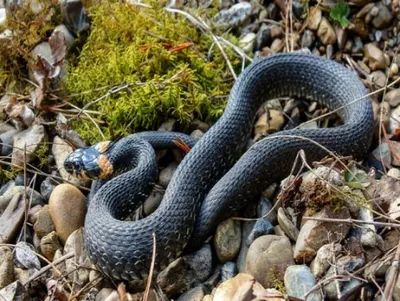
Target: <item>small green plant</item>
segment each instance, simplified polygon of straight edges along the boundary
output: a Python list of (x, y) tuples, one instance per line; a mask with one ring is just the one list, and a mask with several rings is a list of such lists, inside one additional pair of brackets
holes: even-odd
[(350, 20), (349, 22), (348, 17), (350, 13), (350, 9), (348, 4), (343, 0), (339, 0), (336, 6), (331, 9), (330, 12), (330, 18), (334, 21), (338, 23), (341, 27), (346, 28), (350, 25)]

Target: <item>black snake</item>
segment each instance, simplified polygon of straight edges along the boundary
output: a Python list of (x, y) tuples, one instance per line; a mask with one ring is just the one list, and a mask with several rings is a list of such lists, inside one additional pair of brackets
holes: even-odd
[[(222, 116), (197, 143), (185, 135), (165, 132), (145, 132), (128, 136), (115, 143), (103, 142), (91, 148), (92, 152), (80, 149), (71, 154), (65, 163), (65, 168), (77, 175), (104, 178), (113, 172), (114, 178), (96, 182), (94, 193), (89, 205), (85, 223), (85, 239), (88, 252), (92, 260), (108, 275), (117, 279), (130, 280), (142, 279), (148, 275), (152, 257), (153, 242), (152, 233), (155, 233), (156, 247), (155, 272), (159, 271), (181, 255), (185, 248), (193, 249), (200, 245), (212, 234), (219, 222), (258, 196), (269, 184), (281, 180), (289, 174), (298, 151), (303, 149), (309, 161), (319, 160), (328, 154), (315, 141), (335, 153), (361, 158), (365, 155), (370, 145), (373, 122), (371, 101), (363, 84), (354, 73), (338, 63), (309, 54), (294, 53), (274, 55), (254, 62), (242, 72), (232, 88), (228, 103)], [(256, 113), (265, 100), (287, 96), (317, 101), (338, 112), (344, 123), (339, 127), (320, 129), (296, 129), (279, 132), (261, 140), (246, 151)], [(126, 221), (122, 220), (140, 205), (150, 192), (158, 175), (154, 147), (167, 148), (173, 145), (170, 141), (178, 137), (193, 147), (177, 168), (166, 190), (161, 204), (154, 213), (138, 221)]]

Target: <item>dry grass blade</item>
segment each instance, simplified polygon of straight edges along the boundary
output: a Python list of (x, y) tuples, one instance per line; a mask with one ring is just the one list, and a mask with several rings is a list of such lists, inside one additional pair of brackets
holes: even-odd
[(152, 279), (154, 271), (155, 260), (156, 256), (156, 236), (154, 232), (152, 233), (153, 243), (152, 258), (150, 270), (148, 280), (146, 286), (145, 292), (144, 294), (143, 301), (148, 301), (150, 290)]

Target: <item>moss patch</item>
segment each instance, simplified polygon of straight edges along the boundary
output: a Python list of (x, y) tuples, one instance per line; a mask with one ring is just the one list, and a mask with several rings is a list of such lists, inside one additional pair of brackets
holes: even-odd
[[(184, 126), (194, 119), (213, 120), (221, 115), (234, 80), (221, 53), (213, 43), (212, 38), (202, 33), (182, 16), (170, 13), (162, 9), (165, 1), (146, 1), (154, 8), (145, 8), (134, 5), (105, 1), (88, 9), (91, 19), (91, 32), (79, 56), (70, 60), (67, 76), (64, 81), (64, 88), (71, 102), (81, 107), (93, 103), (87, 108), (103, 113), (101, 128), (107, 139), (114, 139), (141, 129), (149, 129), (154, 128), (167, 118), (174, 117)], [(102, 138), (90, 120), (75, 119), (74, 125), (83, 138), (92, 143)], [(230, 49), (226, 49), (229, 59), (239, 74), (241, 62)], [(112, 87), (114, 92), (97, 102), (93, 102), (106, 94)], [(236, 43), (235, 38), (229, 37), (230, 41)]]

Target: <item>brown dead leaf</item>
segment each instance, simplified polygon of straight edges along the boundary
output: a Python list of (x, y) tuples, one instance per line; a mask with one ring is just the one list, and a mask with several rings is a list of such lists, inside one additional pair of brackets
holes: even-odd
[(59, 31), (55, 31), (57, 32), (53, 32), (49, 39), (49, 43), (54, 61), (54, 66), (59, 66), (63, 65), (66, 53), (66, 50), (65, 37), (63, 33)]
[(22, 103), (18, 102), (15, 96), (12, 96), (9, 101), (9, 103), (4, 109), (5, 114), (16, 123), (23, 128), (29, 127), (33, 122), (35, 118), (35, 116), (32, 110), (26, 105)]
[(52, 64), (45, 59), (44, 57), (38, 56), (33, 72), (34, 77), (39, 86), (31, 93), (31, 99), (33, 104), (35, 108), (40, 108), (41, 104), (44, 99), (49, 87), (51, 80), (57, 78), (60, 74), (63, 67), (66, 53), (66, 49), (65, 38), (61, 32), (57, 31), (53, 32), (49, 39), (49, 43), (52, 53), (54, 64)]

